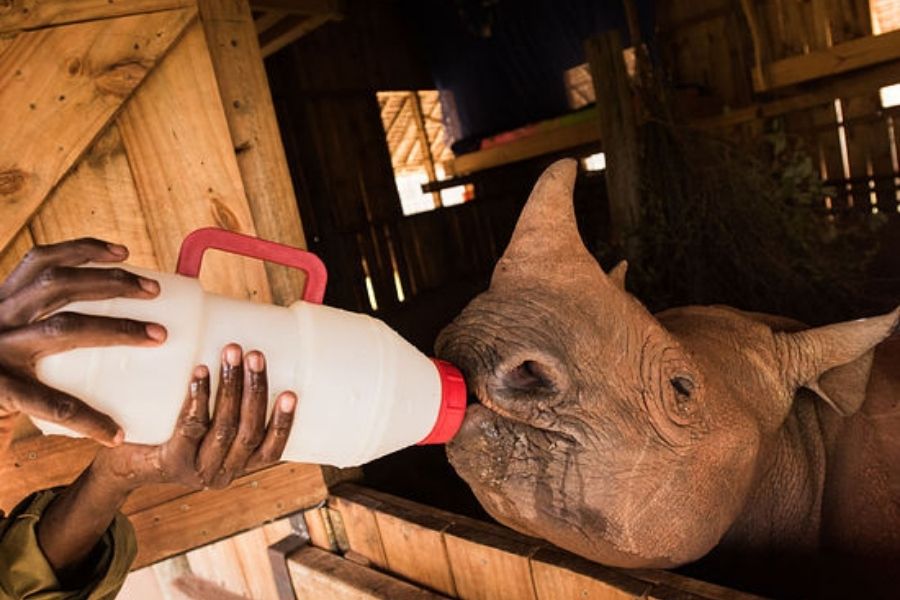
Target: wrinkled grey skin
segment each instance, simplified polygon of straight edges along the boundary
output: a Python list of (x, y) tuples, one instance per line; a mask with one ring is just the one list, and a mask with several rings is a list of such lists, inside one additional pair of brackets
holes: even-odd
[[(900, 309), (880, 317), (812, 329), (782, 318), (746, 313), (724, 307), (686, 307), (652, 315), (624, 289), (624, 263), (606, 275), (582, 244), (575, 223), (571, 194), (576, 170), (574, 160), (553, 164), (538, 181), (486, 292), (475, 299), (439, 336), (436, 354), (459, 365), (479, 403), (470, 407), (461, 431), (447, 449), (450, 461), (489, 513), (504, 524), (598, 562), (621, 567), (673, 567), (698, 559), (720, 543), (750, 551), (776, 547), (789, 552), (816, 551), (823, 543), (898, 551), (900, 534), (900, 442), (859, 450), (859, 439), (872, 437), (872, 411), (879, 414), (881, 439), (900, 439), (900, 418), (890, 418), (898, 400), (900, 347), (889, 358), (893, 369), (872, 368), (873, 349), (897, 328)], [(876, 387), (881, 399), (866, 401), (866, 385)], [(857, 464), (865, 463), (870, 472), (861, 476)], [(889, 374), (872, 384), (877, 372)]]

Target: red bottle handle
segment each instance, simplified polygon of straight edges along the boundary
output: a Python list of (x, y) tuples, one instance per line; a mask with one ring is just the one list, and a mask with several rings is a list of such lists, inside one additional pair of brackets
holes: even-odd
[(176, 270), (178, 274), (196, 278), (199, 274), (204, 253), (210, 248), (300, 269), (308, 274), (302, 300), (318, 304), (322, 303), (327, 282), (327, 271), (323, 262), (313, 253), (294, 247), (241, 234), (218, 228), (202, 228), (192, 232), (183, 240), (180, 250)]

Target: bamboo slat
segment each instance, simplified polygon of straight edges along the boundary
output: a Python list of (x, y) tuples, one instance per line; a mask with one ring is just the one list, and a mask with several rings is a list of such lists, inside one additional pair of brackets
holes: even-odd
[[(253, 235), (255, 230), (246, 199), (201, 24), (195, 22), (162, 64), (154, 71), (140, 91), (124, 108), (117, 120), (160, 268), (170, 272), (174, 270), (180, 244), (184, 237), (197, 228), (213, 226)], [(263, 265), (257, 261), (211, 253), (205, 260), (201, 279), (205, 289), (238, 298), (248, 298), (268, 303), (271, 299)]]
[(194, 18), (195, 10), (182, 9), (66, 26), (20, 34), (5, 51), (0, 62), (0, 128), (0, 210), (5, 216), (0, 230), (0, 248), (5, 247), (38, 208), (49, 192), (103, 130), (106, 124)]

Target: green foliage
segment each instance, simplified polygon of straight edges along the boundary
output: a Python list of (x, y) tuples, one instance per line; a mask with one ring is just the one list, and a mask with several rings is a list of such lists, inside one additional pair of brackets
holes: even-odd
[(724, 303), (744, 309), (777, 313), (816, 323), (847, 317), (859, 304), (858, 293), (866, 265), (875, 252), (871, 231), (879, 222), (864, 214), (838, 219), (826, 212), (823, 198), (836, 192), (824, 187), (811, 156), (799, 141), (788, 136), (777, 124), (752, 148), (663, 122), (651, 121), (642, 126), (642, 223), (635, 235), (639, 256), (630, 258), (629, 286), (654, 310), (676, 305)]

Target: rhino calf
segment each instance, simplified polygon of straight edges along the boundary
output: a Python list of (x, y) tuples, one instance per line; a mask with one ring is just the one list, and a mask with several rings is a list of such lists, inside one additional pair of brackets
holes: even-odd
[(607, 275), (583, 245), (576, 227), (572, 196), (576, 167), (573, 160), (554, 163), (537, 182), (487, 291), (473, 300), (437, 339), (437, 355), (460, 365), (480, 403), (471, 407), (459, 435), (447, 448), (449, 460), (492, 517), (518, 531), (544, 539), (591, 560), (618, 567), (674, 567), (697, 560), (715, 549), (728, 563), (748, 570), (752, 558), (790, 556), (811, 564), (826, 553), (900, 566), (900, 342), (886, 340), (898, 327), (900, 309), (879, 317), (809, 329), (788, 319), (718, 307), (685, 307), (652, 315), (624, 287), (624, 263)]

